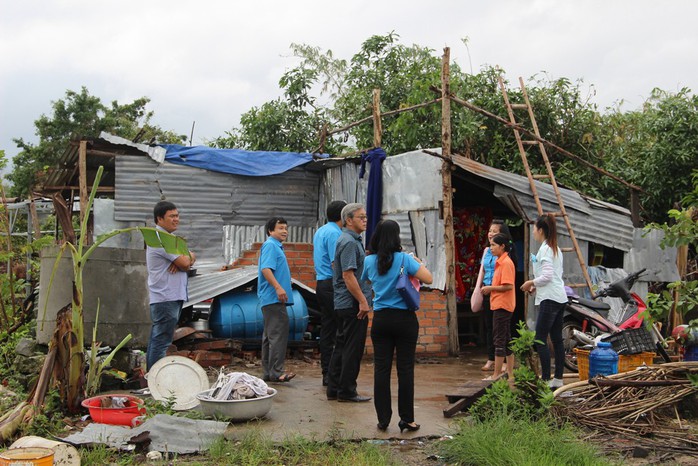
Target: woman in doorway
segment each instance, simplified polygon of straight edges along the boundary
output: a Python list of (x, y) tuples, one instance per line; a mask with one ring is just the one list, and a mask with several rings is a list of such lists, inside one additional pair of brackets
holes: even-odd
[(500, 376), (505, 359), (509, 378), (513, 380), (514, 357), (509, 345), (511, 337), (510, 321), (515, 309), (516, 299), (514, 286), (516, 272), (514, 263), (509, 254), (513, 246), (511, 238), (501, 233), (494, 236), (490, 242), (490, 251), (497, 258), (491, 285), (482, 287), (482, 294), (490, 297), (491, 310), (493, 317), (493, 341), (495, 349), (494, 373), (484, 380), (495, 380)]
[[(521, 288), (524, 292), (535, 293), (535, 305), (539, 306), (535, 329), (535, 340), (542, 342), (536, 345), (541, 365), (542, 378), (552, 389), (563, 386), (563, 378), (565, 352), (562, 335), (563, 317), (565, 306), (568, 301), (562, 277), (563, 269), (563, 259), (558, 243), (555, 217), (549, 214), (538, 217), (534, 225), (533, 236), (535, 241), (542, 243), (536, 255), (531, 257), (535, 279), (524, 282)], [(550, 352), (547, 345), (548, 335), (552, 341), (555, 359), (555, 377), (551, 380), (551, 365)]]
[[(490, 371), (493, 369), (495, 360), (495, 351), (493, 341), (493, 319), (490, 307), (490, 296), (482, 294), (482, 305), (481, 309), (484, 314), (485, 332), (485, 336), (488, 355), (488, 360), (481, 369), (483, 371)], [(490, 247), (486, 247), (483, 254), (479, 273), (474, 293), (481, 293), (482, 286), (488, 286), (492, 285), (492, 279), (494, 274), (496, 258), (491, 252)], [(511, 235), (508, 226), (500, 219), (493, 219), (488, 230), (488, 244), (494, 236), (501, 233), (511, 238)]]
[(427, 284), (432, 283), (432, 276), (420, 260), (402, 251), (399, 225), (393, 220), (384, 220), (378, 224), (371, 240), (369, 250), (373, 253), (366, 257), (361, 279), (370, 281), (374, 292), (371, 337), (374, 349), (374, 404), (378, 421), (377, 428), (383, 431), (387, 430), (392, 414), (390, 380), (394, 352), (396, 361), (398, 381), (398, 412), (400, 419), (398, 426), (400, 430), (417, 431), (421, 425), (414, 423), (414, 370), (416, 347), (419, 330), (419, 324), (415, 311), (408, 310), (406, 304), (395, 288), (401, 271)]

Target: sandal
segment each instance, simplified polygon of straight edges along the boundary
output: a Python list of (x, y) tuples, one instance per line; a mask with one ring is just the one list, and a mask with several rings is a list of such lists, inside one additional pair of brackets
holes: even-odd
[(283, 383), (288, 382), (296, 376), (296, 374), (292, 372), (288, 372), (283, 374), (276, 379), (275, 382), (278, 382)]
[(481, 367), (481, 371), (491, 371), (493, 370), (494, 362), (490, 361), (487, 361), (484, 366)]

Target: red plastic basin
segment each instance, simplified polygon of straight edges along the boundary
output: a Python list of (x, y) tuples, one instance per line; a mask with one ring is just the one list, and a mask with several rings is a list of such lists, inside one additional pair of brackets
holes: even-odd
[[(88, 409), (91, 417), (95, 422), (100, 423), (114, 425), (124, 425), (134, 427), (134, 419), (139, 416), (145, 415), (146, 411), (144, 401), (137, 397), (129, 395), (113, 394), (101, 395), (86, 399), (82, 402), (82, 406)], [(125, 408), (106, 407), (102, 407), (102, 401), (106, 399), (110, 405), (112, 397), (120, 397), (127, 398), (127, 402)]]

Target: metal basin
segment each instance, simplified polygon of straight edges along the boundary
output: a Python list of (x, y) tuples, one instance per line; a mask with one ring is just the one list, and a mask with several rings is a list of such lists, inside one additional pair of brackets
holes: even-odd
[(262, 418), (271, 410), (273, 398), (277, 393), (276, 389), (270, 388), (271, 394), (261, 397), (242, 400), (214, 400), (204, 398), (211, 393), (213, 389), (206, 390), (198, 394), (196, 397), (200, 402), (200, 406), (202, 411), (205, 415), (220, 418), (228, 419), (233, 422), (238, 422), (245, 421), (256, 418)]

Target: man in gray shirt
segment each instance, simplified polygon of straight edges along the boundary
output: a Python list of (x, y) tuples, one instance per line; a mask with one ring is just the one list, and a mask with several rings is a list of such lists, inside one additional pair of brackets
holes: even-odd
[[(146, 355), (147, 369), (150, 370), (157, 361), (165, 356), (168, 347), (172, 343), (176, 326), (180, 316), (182, 305), (187, 299), (187, 272), (197, 259), (192, 251), (188, 256), (183, 255), (169, 254), (162, 248), (153, 248), (148, 246), (146, 252), (146, 259), (148, 274), (148, 283), (152, 326)], [(154, 218), (157, 230), (173, 233), (177, 229), (179, 222), (179, 214), (175, 205), (167, 201), (159, 201), (154, 208)]]
[(335, 347), (333, 351), (328, 374), (327, 399), (350, 402), (365, 402), (371, 400), (371, 397), (362, 396), (357, 393), (357, 380), (366, 339), (371, 298), (371, 284), (358, 280), (363, 271), (365, 252), (360, 234), (366, 230), (367, 222), (366, 210), (362, 204), (353, 203), (346, 205), (340, 214), (345, 227), (337, 242), (333, 267), (334, 306), (338, 323)]

